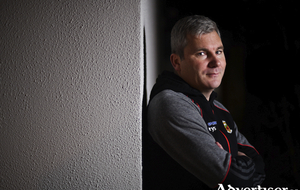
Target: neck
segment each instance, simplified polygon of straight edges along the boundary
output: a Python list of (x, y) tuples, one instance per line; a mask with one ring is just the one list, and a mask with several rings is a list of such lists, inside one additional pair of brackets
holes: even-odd
[(211, 93), (214, 91), (212, 89), (211, 91), (205, 92), (201, 91), (201, 92), (205, 97), (207, 100), (208, 101), (209, 101)]
[[(214, 90), (214, 89), (207, 90), (205, 91), (206, 90), (202, 90), (196, 87), (191, 85), (186, 81), (184, 82), (186, 82), (192, 87), (198, 90), (204, 95), (208, 102), (210, 98), (210, 96)], [(175, 74), (180, 77), (184, 80), (179, 74), (176, 70), (174, 70), (174, 74)]]

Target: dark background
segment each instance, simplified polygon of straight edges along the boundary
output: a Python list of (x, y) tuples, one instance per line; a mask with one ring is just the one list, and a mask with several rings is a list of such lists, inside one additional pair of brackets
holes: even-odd
[(264, 0), (196, 1), (161, 0), (159, 3), (161, 11), (158, 19), (161, 30), (160, 50), (163, 57), (160, 64), (160, 69), (172, 70), (169, 60), (170, 50), (170, 31), (177, 20), (185, 16), (196, 14), (207, 16), (216, 22), (221, 32), (227, 63), (225, 75), (221, 86), (218, 90), (219, 99), (229, 110), (232, 114), (241, 131), (262, 155), (265, 161), (267, 178), (261, 186), (268, 187), (287, 187), (291, 189), (300, 188), (300, 150), (299, 146), (300, 116), (300, 66), (299, 62), (300, 52), (300, 27), (298, 26), (300, 17), (300, 7), (299, 2), (288, 0), (280, 1), (276, 0), (268, 1)]

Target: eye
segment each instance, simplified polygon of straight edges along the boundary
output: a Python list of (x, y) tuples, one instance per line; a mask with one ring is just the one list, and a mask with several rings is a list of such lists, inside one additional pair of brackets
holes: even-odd
[(223, 53), (223, 50), (220, 50), (216, 51), (216, 54), (219, 55)]
[(205, 55), (205, 53), (206, 52), (202, 51), (197, 54), (201, 56)]

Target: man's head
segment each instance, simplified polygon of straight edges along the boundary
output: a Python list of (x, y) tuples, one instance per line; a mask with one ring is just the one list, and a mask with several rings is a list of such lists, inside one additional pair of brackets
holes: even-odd
[(218, 28), (215, 22), (208, 18), (204, 16), (198, 15), (193, 15), (195, 16), (190, 16), (183, 18), (176, 23), (173, 27), (171, 33), (171, 47), (172, 53), (178, 54), (182, 60), (184, 57), (183, 53), (184, 49), (184, 48), (187, 44), (187, 36), (188, 34), (196, 36), (209, 33), (215, 31), (217, 32), (219, 36), (221, 36)]
[(215, 23), (207, 17), (195, 15), (181, 19), (175, 25), (172, 30), (171, 37), (172, 54), (170, 58), (172, 65), (174, 68), (176, 73), (194, 88), (200, 90), (206, 97), (208, 99), (212, 91), (220, 85), (225, 71), (226, 63), (223, 45), (220, 37), (220, 33)]

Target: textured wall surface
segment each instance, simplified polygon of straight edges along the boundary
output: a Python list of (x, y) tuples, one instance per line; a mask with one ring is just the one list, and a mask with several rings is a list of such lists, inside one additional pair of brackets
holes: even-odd
[(143, 78), (143, 57), (141, 17), (141, 5), (140, 0), (126, 0), (122, 1), (112, 0), (49, 0), (45, 1), (31, 0), (12, 0), (1, 2), (0, 7), (1, 30), (0, 37), (1, 85), (0, 166), (0, 189), (141, 189), (141, 110)]

